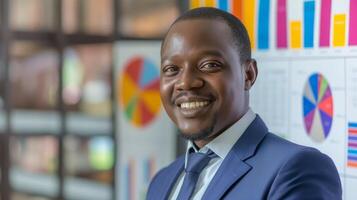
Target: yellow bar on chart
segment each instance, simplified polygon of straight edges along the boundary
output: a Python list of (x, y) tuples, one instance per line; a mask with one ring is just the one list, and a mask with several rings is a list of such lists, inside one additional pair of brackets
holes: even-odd
[(333, 46), (336, 47), (343, 46), (345, 45), (346, 37), (345, 39), (346, 23), (346, 15), (344, 14), (336, 14), (335, 16), (334, 14), (333, 25)]
[(204, 0), (204, 6), (207, 7), (216, 7), (216, 0)]
[(302, 46), (302, 26), (301, 21), (291, 21), (290, 24), (290, 40), (291, 48), (295, 49), (303, 47)]
[(190, 0), (190, 9), (192, 9), (200, 7), (201, 5), (200, 1), (202, 0)]
[(257, 0), (246, 0), (241, 3), (243, 4), (242, 9), (243, 14), (242, 16), (242, 20), (248, 32), (249, 37), (251, 42), (251, 48), (254, 49), (255, 47), (255, 1)]

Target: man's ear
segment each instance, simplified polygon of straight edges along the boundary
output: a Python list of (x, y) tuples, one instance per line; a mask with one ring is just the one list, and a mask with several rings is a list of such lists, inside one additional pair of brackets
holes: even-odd
[(258, 73), (257, 63), (255, 59), (250, 59), (248, 60), (247, 60), (244, 67), (245, 69), (245, 89), (246, 91), (250, 90), (250, 89), (254, 84), (256, 80)]

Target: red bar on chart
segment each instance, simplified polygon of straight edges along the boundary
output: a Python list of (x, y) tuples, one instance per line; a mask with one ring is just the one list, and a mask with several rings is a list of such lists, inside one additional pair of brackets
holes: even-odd
[(349, 45), (357, 45), (357, 0), (350, 0), (350, 8), (349, 13), (350, 17), (349, 22)]
[(320, 23), (319, 44), (320, 47), (328, 47), (330, 44), (330, 33), (331, 15), (331, 0), (321, 0), (321, 4)]
[(135, 193), (136, 193), (135, 189), (136, 185), (135, 178), (136, 180), (135, 173), (135, 169), (136, 171), (135, 164), (134, 160), (129, 160), (129, 161), (125, 167), (125, 177), (126, 181), (125, 186), (126, 193), (124, 198), (128, 200), (132, 200), (136, 199)]
[(235, 0), (231, 1), (232, 3), (232, 11), (233, 15), (240, 19), (241, 21), (242, 19), (242, 0)]
[(287, 48), (287, 13), (286, 0), (278, 0), (277, 7), (277, 25), (276, 34), (277, 44), (277, 48)]

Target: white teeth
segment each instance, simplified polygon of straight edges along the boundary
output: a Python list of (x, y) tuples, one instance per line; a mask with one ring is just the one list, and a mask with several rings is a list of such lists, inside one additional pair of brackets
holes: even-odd
[(194, 102), (188, 102), (182, 103), (180, 107), (183, 108), (190, 109), (194, 109), (198, 108), (203, 107), (209, 104), (209, 102), (207, 101), (203, 101), (199, 102), (198, 101)]

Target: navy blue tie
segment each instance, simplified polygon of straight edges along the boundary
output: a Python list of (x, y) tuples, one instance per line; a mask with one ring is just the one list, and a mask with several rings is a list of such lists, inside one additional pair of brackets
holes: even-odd
[(209, 162), (211, 158), (212, 158), (216, 155), (210, 150), (206, 153), (190, 153), (188, 156), (187, 164), (185, 170), (185, 176), (182, 187), (181, 188), (177, 198), (179, 200), (189, 200), (194, 190), (200, 174), (201, 172)]

